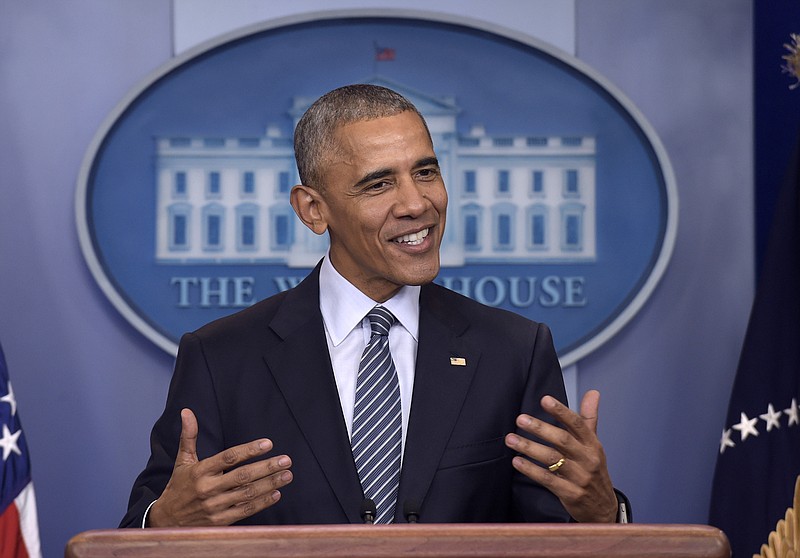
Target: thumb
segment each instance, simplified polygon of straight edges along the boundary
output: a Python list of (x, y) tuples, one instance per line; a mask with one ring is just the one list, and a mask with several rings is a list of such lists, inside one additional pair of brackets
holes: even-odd
[(196, 448), (196, 444), (198, 432), (198, 425), (197, 420), (193, 412), (190, 409), (186, 408), (181, 411), (181, 431), (178, 451), (176, 458), (176, 466), (179, 464), (193, 464), (198, 462)]
[(580, 415), (595, 434), (597, 433), (598, 414), (599, 408), (600, 393), (596, 390), (588, 390), (581, 401), (580, 410)]

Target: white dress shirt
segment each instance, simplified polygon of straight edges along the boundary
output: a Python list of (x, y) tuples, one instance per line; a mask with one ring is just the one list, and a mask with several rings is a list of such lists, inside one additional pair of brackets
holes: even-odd
[[(326, 255), (322, 264), (319, 277), (320, 287), (320, 306), (330, 355), (342, 410), (349, 436), (352, 435), (353, 412), (357, 378), (361, 356), (369, 341), (371, 329), (367, 314), (377, 303), (360, 291), (337, 272)], [(404, 286), (390, 299), (382, 304), (398, 319), (389, 331), (389, 346), (398, 376), (401, 397), (402, 419), (402, 439), (404, 448), (409, 417), (418, 339), (420, 286)]]

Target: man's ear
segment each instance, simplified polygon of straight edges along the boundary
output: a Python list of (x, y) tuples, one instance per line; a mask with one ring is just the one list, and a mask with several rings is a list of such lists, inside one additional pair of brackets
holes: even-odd
[(327, 230), (328, 226), (320, 207), (325, 203), (321, 195), (316, 189), (303, 185), (297, 185), (293, 187), (290, 196), (290, 202), (295, 212), (302, 222), (312, 231), (317, 235), (321, 235)]

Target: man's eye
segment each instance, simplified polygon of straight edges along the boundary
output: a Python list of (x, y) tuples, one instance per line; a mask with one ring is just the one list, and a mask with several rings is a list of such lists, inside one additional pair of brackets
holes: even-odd
[(434, 178), (439, 174), (435, 169), (429, 168), (431, 169), (420, 169), (417, 173), (418, 177), (423, 180), (429, 180)]

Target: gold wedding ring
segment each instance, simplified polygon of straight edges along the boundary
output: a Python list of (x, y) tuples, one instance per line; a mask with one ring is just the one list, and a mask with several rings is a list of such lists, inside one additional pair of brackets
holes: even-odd
[(548, 469), (551, 473), (555, 473), (563, 466), (566, 461), (566, 459), (562, 457), (556, 462), (549, 466)]

